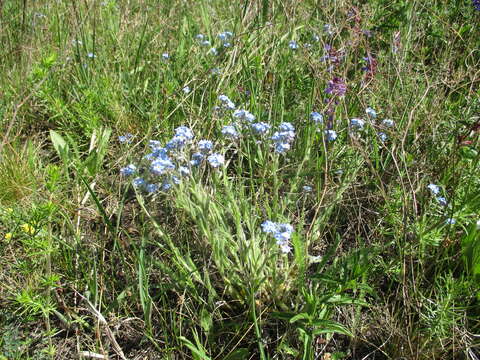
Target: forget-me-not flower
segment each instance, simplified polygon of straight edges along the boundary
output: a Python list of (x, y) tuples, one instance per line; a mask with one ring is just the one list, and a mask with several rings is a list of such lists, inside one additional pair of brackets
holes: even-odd
[(293, 50), (299, 49), (298, 48), (298, 44), (295, 40), (291, 40), (289, 43), (289, 48)]
[(364, 128), (365, 122), (363, 119), (353, 118), (350, 121), (350, 127), (355, 130), (361, 130)]
[(153, 193), (159, 190), (159, 186), (158, 184), (150, 183), (145, 186), (145, 190), (149, 193)]
[(212, 167), (216, 168), (221, 166), (224, 164), (225, 160), (222, 154), (215, 153), (209, 156), (208, 156), (207, 160), (210, 164)]
[(136, 166), (132, 164), (130, 164), (120, 170), (121, 175), (126, 176), (130, 176), (136, 172), (137, 170)]
[(222, 135), (228, 138), (232, 139), (236, 139), (240, 136), (239, 135), (234, 125), (226, 125), (225, 127), (224, 125), (221, 131)]
[(213, 148), (213, 142), (209, 140), (200, 140), (198, 143), (198, 148), (202, 153), (206, 153), (210, 152)]
[(258, 122), (260, 123), (255, 123), (251, 124), (251, 128), (256, 134), (263, 135), (267, 133), (271, 127), (270, 125), (264, 122)]
[(122, 135), (118, 137), (119, 142), (122, 143), (130, 143), (132, 141), (133, 137), (134, 136), (130, 133), (126, 133), (125, 135)]
[(236, 109), (232, 115), (232, 116), (240, 120), (242, 120), (251, 123), (254, 121), (255, 121), (256, 117), (248, 111), (243, 109)]
[(426, 187), (435, 195), (438, 195), (440, 192), (440, 187), (438, 185), (431, 183)]
[(310, 120), (311, 120), (316, 124), (318, 125), (323, 123), (323, 115), (319, 113), (314, 111), (315, 112), (311, 112), (310, 116)]
[(388, 140), (388, 136), (387, 134), (383, 132), (379, 132), (378, 135), (379, 138), (381, 142), (384, 142)]
[(192, 158), (190, 162), (191, 166), (197, 166), (201, 164), (205, 157), (205, 155), (199, 152), (195, 152), (197, 153), (192, 154)]
[(381, 124), (385, 127), (390, 128), (390, 127), (394, 127), (395, 124), (393, 120), (389, 119), (384, 119)]
[(373, 119), (377, 117), (377, 113), (376, 112), (373, 108), (369, 107), (368, 106), (365, 110), (366, 114), (371, 118)]
[(335, 141), (337, 138), (337, 133), (333, 130), (332, 130), (328, 129), (330, 130), (325, 130), (326, 141), (327, 140), (329, 142)]

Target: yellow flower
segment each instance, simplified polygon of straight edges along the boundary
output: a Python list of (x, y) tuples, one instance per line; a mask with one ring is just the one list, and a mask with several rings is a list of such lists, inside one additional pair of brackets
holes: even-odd
[(4, 237), (6, 240), (10, 240), (12, 238), (13, 234), (10, 232), (8, 233), (6, 233)]
[(33, 235), (35, 232), (35, 228), (31, 225), (26, 223), (26, 224), (21, 225), (22, 230), (26, 233), (29, 234)]

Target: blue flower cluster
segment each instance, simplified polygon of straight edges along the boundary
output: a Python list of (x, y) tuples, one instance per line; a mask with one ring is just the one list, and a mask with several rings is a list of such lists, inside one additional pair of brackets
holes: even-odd
[(319, 113), (314, 111), (315, 112), (311, 112), (310, 116), (310, 120), (314, 122), (316, 125), (320, 125), (323, 124), (323, 115)]
[[(394, 127), (395, 125), (394, 121), (390, 119), (385, 119), (380, 122), (379, 126), (384, 129), (384, 131), (380, 131), (376, 134), (381, 142), (385, 142), (388, 140), (388, 136), (386, 130)], [(361, 131), (365, 128), (366, 122), (364, 119), (358, 118), (352, 118), (349, 123), (349, 127), (351, 131), (351, 134), (355, 134), (357, 131)], [(366, 107), (365, 111), (367, 115), (367, 119), (370, 123), (374, 124), (375, 120), (377, 117), (377, 113), (372, 107)]]
[(440, 186), (436, 185), (437, 184), (430, 183), (427, 187), (436, 198), (437, 201), (441, 206), (445, 206), (444, 207), (448, 205), (446, 198), (440, 195), (441, 190)]
[[(431, 183), (430, 184), (426, 186), (435, 197), (439, 205), (443, 207), (447, 207), (448, 206), (448, 202), (446, 198), (445, 197), (440, 195), (441, 191), (441, 187), (435, 184)], [(456, 223), (456, 219), (452, 218), (448, 218), (444, 221), (446, 225), (453, 225)]]
[(472, 0), (472, 3), (475, 10), (480, 11), (480, 0)]
[[(207, 54), (215, 56), (218, 55), (218, 52), (220, 50), (214, 47), (211, 47), (211, 43), (204, 34), (199, 34), (195, 36), (195, 38), (200, 45), (204, 47), (209, 47)], [(229, 31), (225, 31), (217, 35), (217, 37), (221, 43), (222, 48), (228, 48), (232, 46), (231, 41), (233, 37), (233, 33)]]
[(124, 135), (122, 135), (118, 137), (119, 142), (122, 143), (131, 143), (132, 139), (133, 141), (133, 135), (131, 133), (127, 133)]
[[(235, 121), (232, 123), (222, 127), (221, 132), (225, 139), (236, 140), (245, 133), (264, 138), (259, 142), (263, 142), (273, 127), (269, 124), (264, 122), (256, 122), (256, 116), (244, 109), (236, 109), (234, 103), (225, 95), (220, 95), (218, 99), (220, 100), (221, 106), (216, 107), (217, 113), (222, 116), (225, 112), (233, 110), (232, 117)], [(277, 153), (283, 154), (290, 149), (292, 143), (295, 137), (295, 127), (290, 123), (284, 122), (279, 125), (278, 130), (273, 133), (269, 138), (273, 143), (274, 148)]]
[(222, 42), (223, 46), (223, 47), (228, 48), (226, 47), (231, 47), (231, 42), (230, 42), (233, 37), (233, 33), (229, 31), (225, 31), (217, 35), (218, 39)]
[(297, 48), (299, 47), (297, 42), (295, 40), (291, 40), (290, 42), (289, 40), (289, 48), (293, 50), (299, 49)]
[(212, 141), (208, 140), (201, 140), (195, 143), (193, 130), (186, 126), (181, 126), (175, 129), (175, 134), (163, 147), (158, 140), (150, 140), (149, 143), (150, 152), (144, 156), (141, 163), (138, 167), (134, 164), (130, 164), (119, 171), (121, 175), (127, 177), (136, 175), (132, 182), (135, 187), (150, 193), (154, 193), (160, 190), (165, 191), (170, 190), (173, 186), (181, 183), (181, 179), (187, 177), (191, 174), (191, 168), (201, 165), (206, 160), (214, 169), (224, 165), (225, 161), (223, 155), (213, 152), (214, 145)]
[(289, 150), (293, 141), (295, 137), (295, 128), (290, 122), (284, 122), (279, 125), (278, 130), (271, 137), (272, 142), (273, 140), (275, 152), (280, 153), (278, 154), (283, 154)]
[[(324, 121), (323, 115), (315, 111), (310, 113), (310, 120), (317, 126), (319, 126), (323, 125)], [(337, 138), (337, 132), (331, 129), (326, 129), (328, 130), (324, 130), (325, 138), (326, 142), (332, 142), (336, 140)], [(321, 130), (317, 128), (317, 132)]]
[(277, 223), (267, 220), (261, 224), (262, 231), (273, 236), (276, 240), (279, 246), (282, 253), (288, 253), (291, 251), (290, 242), (291, 236), (294, 230), (292, 225), (284, 223)]

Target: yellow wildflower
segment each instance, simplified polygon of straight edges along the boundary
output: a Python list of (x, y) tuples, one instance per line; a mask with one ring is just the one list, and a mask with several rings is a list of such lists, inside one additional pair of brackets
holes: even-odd
[(6, 233), (4, 238), (7, 240), (10, 240), (12, 238), (13, 234), (10, 232), (8, 233)]
[(31, 225), (26, 223), (22, 225), (21, 226), (22, 230), (26, 233), (32, 235), (35, 233), (35, 228)]

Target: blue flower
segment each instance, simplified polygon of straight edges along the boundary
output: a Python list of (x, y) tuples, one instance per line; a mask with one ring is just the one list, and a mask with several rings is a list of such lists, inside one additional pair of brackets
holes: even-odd
[(218, 51), (216, 50), (217, 49), (213, 47), (208, 50), (207, 54), (211, 55), (216, 56), (218, 55)]
[(258, 122), (260, 123), (255, 123), (251, 124), (251, 128), (256, 134), (263, 135), (267, 133), (271, 127), (269, 124), (262, 122)]
[(381, 142), (384, 142), (388, 140), (388, 138), (387, 134), (383, 133), (385, 132), (380, 132), (379, 131), (378, 136)]
[(221, 95), (217, 98), (222, 102), (222, 106), (227, 109), (230, 110), (234, 110), (236, 106), (235, 105), (228, 97), (229, 96), (223, 95)]
[(283, 242), (277, 245), (281, 246), (280, 247), (281, 252), (285, 254), (286, 254), (290, 253), (292, 248), (290, 246), (288, 243), (289, 242)]
[(187, 138), (184, 136), (175, 135), (166, 145), (165, 148), (169, 150), (178, 150), (184, 147), (187, 141)]
[(296, 41), (292, 40), (289, 43), (289, 48), (293, 50), (299, 49), (298, 48), (298, 43)]
[(157, 159), (169, 159), (167, 149), (165, 148), (157, 147), (159, 148), (154, 148), (154, 150), (150, 153), (144, 156), (144, 160), (145, 159), (149, 161), (153, 161)]
[(216, 153), (213, 154), (207, 157), (207, 159), (211, 166), (215, 168), (219, 167), (223, 165), (225, 161), (223, 155)]
[(268, 233), (275, 233), (277, 230), (277, 224), (269, 220), (267, 220), (261, 224), (262, 230), (263, 232)]
[(153, 193), (157, 191), (158, 191), (159, 187), (159, 185), (157, 184), (148, 184), (145, 186), (145, 190), (149, 193)]
[(295, 133), (292, 131), (277, 131), (272, 135), (271, 140), (272, 140), (277, 143), (284, 142), (289, 142), (293, 141)]
[(446, 207), (448, 203), (445, 197), (442, 197), (440, 196), (436, 198), (437, 201), (440, 205), (445, 207), (445, 205)]
[(434, 195), (438, 195), (440, 191), (440, 187), (437, 185), (432, 183), (427, 186), (427, 187)]
[(365, 110), (366, 113), (369, 117), (373, 118), (373, 119), (377, 117), (377, 113), (376, 112), (373, 108), (369, 107), (368, 106)]
[(445, 220), (445, 224), (448, 225), (454, 225), (456, 222), (457, 221), (453, 218), (448, 218)]
[(205, 157), (205, 155), (199, 152), (192, 154), (192, 159), (190, 162), (191, 165), (193, 166), (197, 166), (201, 164)]
[(162, 191), (167, 191), (171, 189), (172, 185), (169, 181), (165, 180), (162, 183)]
[(132, 164), (130, 164), (120, 170), (121, 175), (125, 176), (129, 176), (135, 173), (137, 170), (136, 166)]
[(284, 253), (288, 253), (292, 250), (289, 244), (289, 241), (293, 232), (293, 228), (290, 224), (282, 223), (277, 223), (267, 220), (261, 224), (262, 231), (268, 234), (272, 234), (277, 241), (277, 245), (281, 248), (279, 249)]
[(389, 119), (384, 119), (381, 124), (385, 127), (390, 128), (390, 127), (394, 127), (395, 124), (393, 120)]
[(480, 11), (480, 0), (472, 0), (472, 4), (475, 10)]
[(282, 122), (279, 126), (279, 130), (282, 132), (294, 132), (295, 130), (294, 126), (291, 123), (287, 122)]
[(285, 142), (279, 142), (275, 143), (275, 152), (282, 154), (286, 153), (291, 147), (289, 143)]
[(198, 142), (198, 146), (199, 150), (203, 153), (206, 153), (210, 152), (213, 148), (213, 142), (209, 140), (201, 140)]
[(352, 118), (350, 121), (350, 127), (353, 129), (357, 130), (361, 130), (363, 129), (365, 124), (364, 120), (356, 118)]
[(178, 169), (179, 172), (181, 176), (186, 176), (190, 175), (190, 170), (185, 166), (180, 166)]
[(146, 183), (146, 182), (143, 178), (139, 177), (136, 178), (132, 180), (132, 184), (136, 187), (144, 186)]
[(325, 130), (325, 134), (327, 141), (331, 142), (337, 139), (337, 133), (333, 130)]
[(186, 86), (181, 90), (186, 94), (190, 93), (191, 90), (189, 86)]
[(118, 137), (119, 142), (122, 143), (131, 143), (132, 139), (133, 139), (133, 135), (131, 133), (127, 133), (124, 135), (122, 135)]
[(240, 120), (242, 120), (251, 123), (256, 119), (254, 115), (249, 112), (249, 111), (241, 109), (237, 109), (239, 110), (235, 110), (232, 116)]
[(240, 136), (239, 135), (234, 125), (226, 125), (225, 127), (224, 125), (221, 131), (222, 135), (228, 138), (232, 139), (236, 139)]
[(287, 122), (284, 122), (279, 125), (279, 130), (274, 133), (271, 138), (274, 142), (275, 151), (278, 153), (283, 154), (290, 149), (291, 145), (289, 144), (295, 139), (295, 129), (292, 124)]
[(332, 36), (334, 34), (333, 27), (331, 24), (325, 24), (323, 27), (323, 31), (329, 35), (330, 36)]
[(163, 53), (162, 56), (163, 60), (168, 60), (170, 57), (168, 53)]
[(157, 149), (157, 148), (161, 147), (161, 145), (160, 141), (156, 140), (150, 140), (149, 143), (149, 147), (153, 149)]
[(217, 35), (217, 37), (223, 42), (227, 42), (232, 36), (233, 38), (233, 33), (229, 31), (225, 31)]
[(196, 40), (201, 41), (203, 41), (205, 37), (203, 34), (198, 34), (195, 36)]
[(313, 191), (313, 188), (311, 186), (305, 185), (307, 186), (303, 186), (303, 188), (302, 188), (304, 192), (308, 193)]
[(87, 54), (87, 57), (92, 59), (96, 57), (96, 55), (94, 53), (90, 52)]
[(185, 126), (181, 126), (177, 128), (176, 127), (175, 132), (177, 136), (182, 136), (189, 140), (192, 140), (194, 137), (194, 135), (192, 131), (189, 127)]
[(316, 124), (318, 125), (323, 123), (323, 115), (319, 113), (314, 111), (315, 112), (311, 112), (310, 116), (310, 120), (311, 120)]
[(150, 171), (155, 175), (162, 175), (168, 171), (171, 170), (175, 169), (175, 165), (173, 163), (170, 159), (156, 159), (158, 160), (154, 160), (151, 164)]

